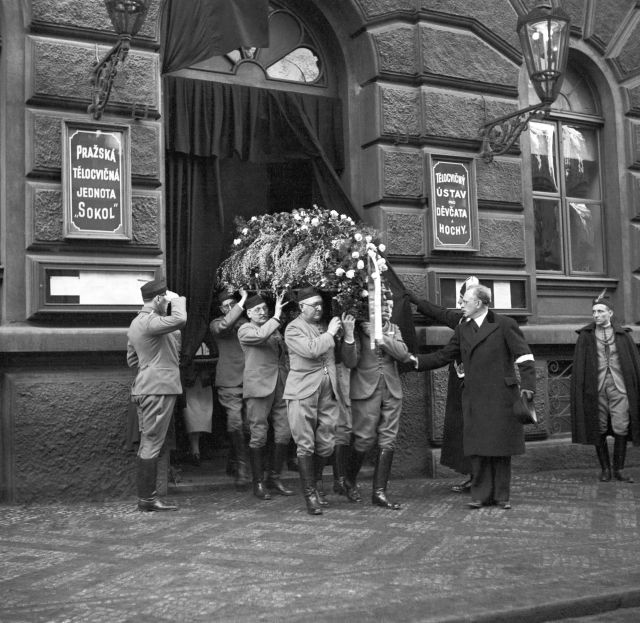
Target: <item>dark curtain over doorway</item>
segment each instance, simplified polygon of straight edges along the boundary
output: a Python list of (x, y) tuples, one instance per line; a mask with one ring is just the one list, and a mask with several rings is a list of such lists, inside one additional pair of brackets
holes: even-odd
[(161, 31), (161, 40), (162, 72), (166, 73), (188, 67), (214, 56), (225, 54), (239, 47), (269, 47), (268, 22), (268, 0), (165, 0)]
[[(233, 197), (225, 198), (224, 188), (231, 181), (226, 174), (235, 171), (250, 179), (259, 179), (261, 166), (307, 166), (319, 204), (359, 220), (359, 215), (341, 185), (338, 175), (343, 166), (341, 103), (337, 99), (304, 95), (166, 76), (164, 86), (167, 121), (165, 125), (167, 204), (167, 277), (171, 286), (188, 297), (189, 314), (183, 342), (183, 365), (189, 365), (204, 336), (210, 318), (215, 272), (233, 232), (234, 223), (225, 203), (233, 203)], [(249, 212), (258, 213), (257, 206), (244, 206)], [(393, 273), (390, 279), (397, 281), (395, 290), (402, 286)], [(401, 309), (408, 300), (404, 296), (397, 308)], [(407, 338), (414, 334), (412, 326)]]

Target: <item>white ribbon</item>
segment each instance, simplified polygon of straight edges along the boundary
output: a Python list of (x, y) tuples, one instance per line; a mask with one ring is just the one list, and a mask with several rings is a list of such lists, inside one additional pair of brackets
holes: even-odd
[(382, 319), (382, 290), (381, 277), (377, 261), (377, 253), (372, 249), (368, 249), (368, 293), (370, 332), (370, 346), (373, 351), (377, 344), (382, 342), (383, 338)]

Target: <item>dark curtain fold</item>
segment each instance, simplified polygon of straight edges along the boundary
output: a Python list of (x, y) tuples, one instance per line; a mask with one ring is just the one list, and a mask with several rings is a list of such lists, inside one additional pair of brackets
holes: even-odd
[[(221, 197), (220, 162), (235, 158), (244, 162), (263, 163), (309, 162), (319, 196), (318, 203), (359, 220), (357, 211), (341, 184), (338, 175), (343, 166), (343, 154), (340, 101), (332, 98), (308, 96), (235, 85), (227, 85), (168, 76), (165, 80), (165, 108), (168, 120), (165, 125), (167, 156), (167, 191), (168, 239), (167, 268), (169, 283), (189, 298), (189, 319), (185, 332), (183, 352), (184, 365), (189, 365), (204, 336), (209, 320), (216, 269), (227, 250), (223, 244), (234, 219), (224, 219), (225, 209)], [(409, 346), (414, 351), (415, 339), (409, 304), (400, 280), (392, 269), (388, 274), (397, 300), (393, 312)]]
[(225, 54), (240, 47), (269, 47), (268, 18), (268, 0), (165, 0), (161, 29), (161, 44), (162, 72), (166, 73), (188, 67), (211, 57)]
[[(248, 86), (223, 84), (171, 76), (164, 78), (165, 106), (170, 123), (165, 124), (166, 150), (206, 157), (232, 158), (236, 156), (243, 160), (254, 162), (282, 162), (294, 159), (305, 159), (321, 150), (335, 171), (340, 172), (344, 169), (342, 131), (342, 107), (339, 99), (265, 90)], [(301, 132), (308, 132), (314, 137), (315, 145), (305, 138), (305, 146), (300, 143)], [(301, 128), (296, 137), (289, 129), (292, 124)], [(295, 112), (296, 119), (291, 121), (286, 118)]]
[(166, 160), (167, 210), (167, 279), (169, 286), (188, 297), (188, 322), (183, 337), (183, 358), (189, 363), (202, 342), (209, 322), (212, 293), (211, 289), (215, 279), (215, 270), (221, 258), (222, 244), (216, 244), (216, 238), (222, 235), (223, 230), (217, 171), (217, 158), (200, 158), (174, 152)]

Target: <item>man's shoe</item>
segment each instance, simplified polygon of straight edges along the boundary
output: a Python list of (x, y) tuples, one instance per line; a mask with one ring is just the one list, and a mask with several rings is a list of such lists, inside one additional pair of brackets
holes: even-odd
[(347, 481), (345, 481), (346, 496), (350, 501), (355, 502), (362, 502), (362, 497), (357, 483), (351, 484)]
[(504, 501), (506, 502), (498, 502), (497, 505), (501, 508), (505, 510), (508, 510), (512, 508), (510, 502), (508, 501)]
[(263, 500), (271, 500), (272, 498), (265, 485), (264, 481), (253, 481), (253, 495), (257, 498)]
[(465, 493), (470, 491), (471, 489), (471, 484), (472, 480), (470, 477), (469, 479), (462, 483), (452, 486), (451, 489), (452, 492), (461, 493)]
[(611, 474), (611, 470), (609, 469), (603, 469), (601, 472), (599, 479), (602, 482), (608, 482), (610, 481), (612, 476)]
[(294, 495), (294, 491), (285, 487), (281, 480), (280, 475), (272, 472), (267, 476), (266, 482), (265, 480), (266, 487), (275, 493), (285, 496), (290, 496)]
[(152, 498), (150, 499), (138, 499), (138, 510), (144, 512), (176, 511), (178, 506), (166, 504), (156, 498)]
[(310, 488), (306, 488), (304, 491), (304, 497), (307, 509), (307, 513), (311, 515), (322, 515), (323, 511), (322, 507), (319, 502), (317, 495), (314, 489)]
[(383, 489), (378, 489), (373, 491), (372, 496), (372, 504), (376, 506), (393, 510), (401, 510), (401, 504), (390, 501), (386, 496), (386, 491)]
[(615, 479), (621, 482), (632, 483), (634, 482), (633, 478), (629, 476), (627, 476), (620, 471), (614, 471), (613, 475)]
[(471, 509), (478, 509), (482, 507), (482, 503), (478, 501), (473, 500), (469, 502), (468, 502), (467, 506)]
[(320, 506), (329, 506), (329, 503), (327, 499), (325, 494), (323, 480), (316, 481), (316, 489), (315, 487), (317, 501)]
[(345, 486), (345, 481), (343, 476), (339, 478), (334, 478), (333, 485), (333, 492), (339, 495), (347, 495), (347, 490)]

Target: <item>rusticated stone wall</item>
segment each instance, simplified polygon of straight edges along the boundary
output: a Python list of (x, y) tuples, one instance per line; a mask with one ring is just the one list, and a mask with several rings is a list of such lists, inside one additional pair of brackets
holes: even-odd
[(135, 454), (126, 448), (125, 435), (131, 377), (125, 369), (59, 369), (54, 372), (44, 369), (17, 371), (4, 376), (4, 400), (9, 403), (12, 422), (14, 450), (12, 467), (16, 501), (23, 503), (61, 499), (96, 500), (132, 496), (135, 492)]

